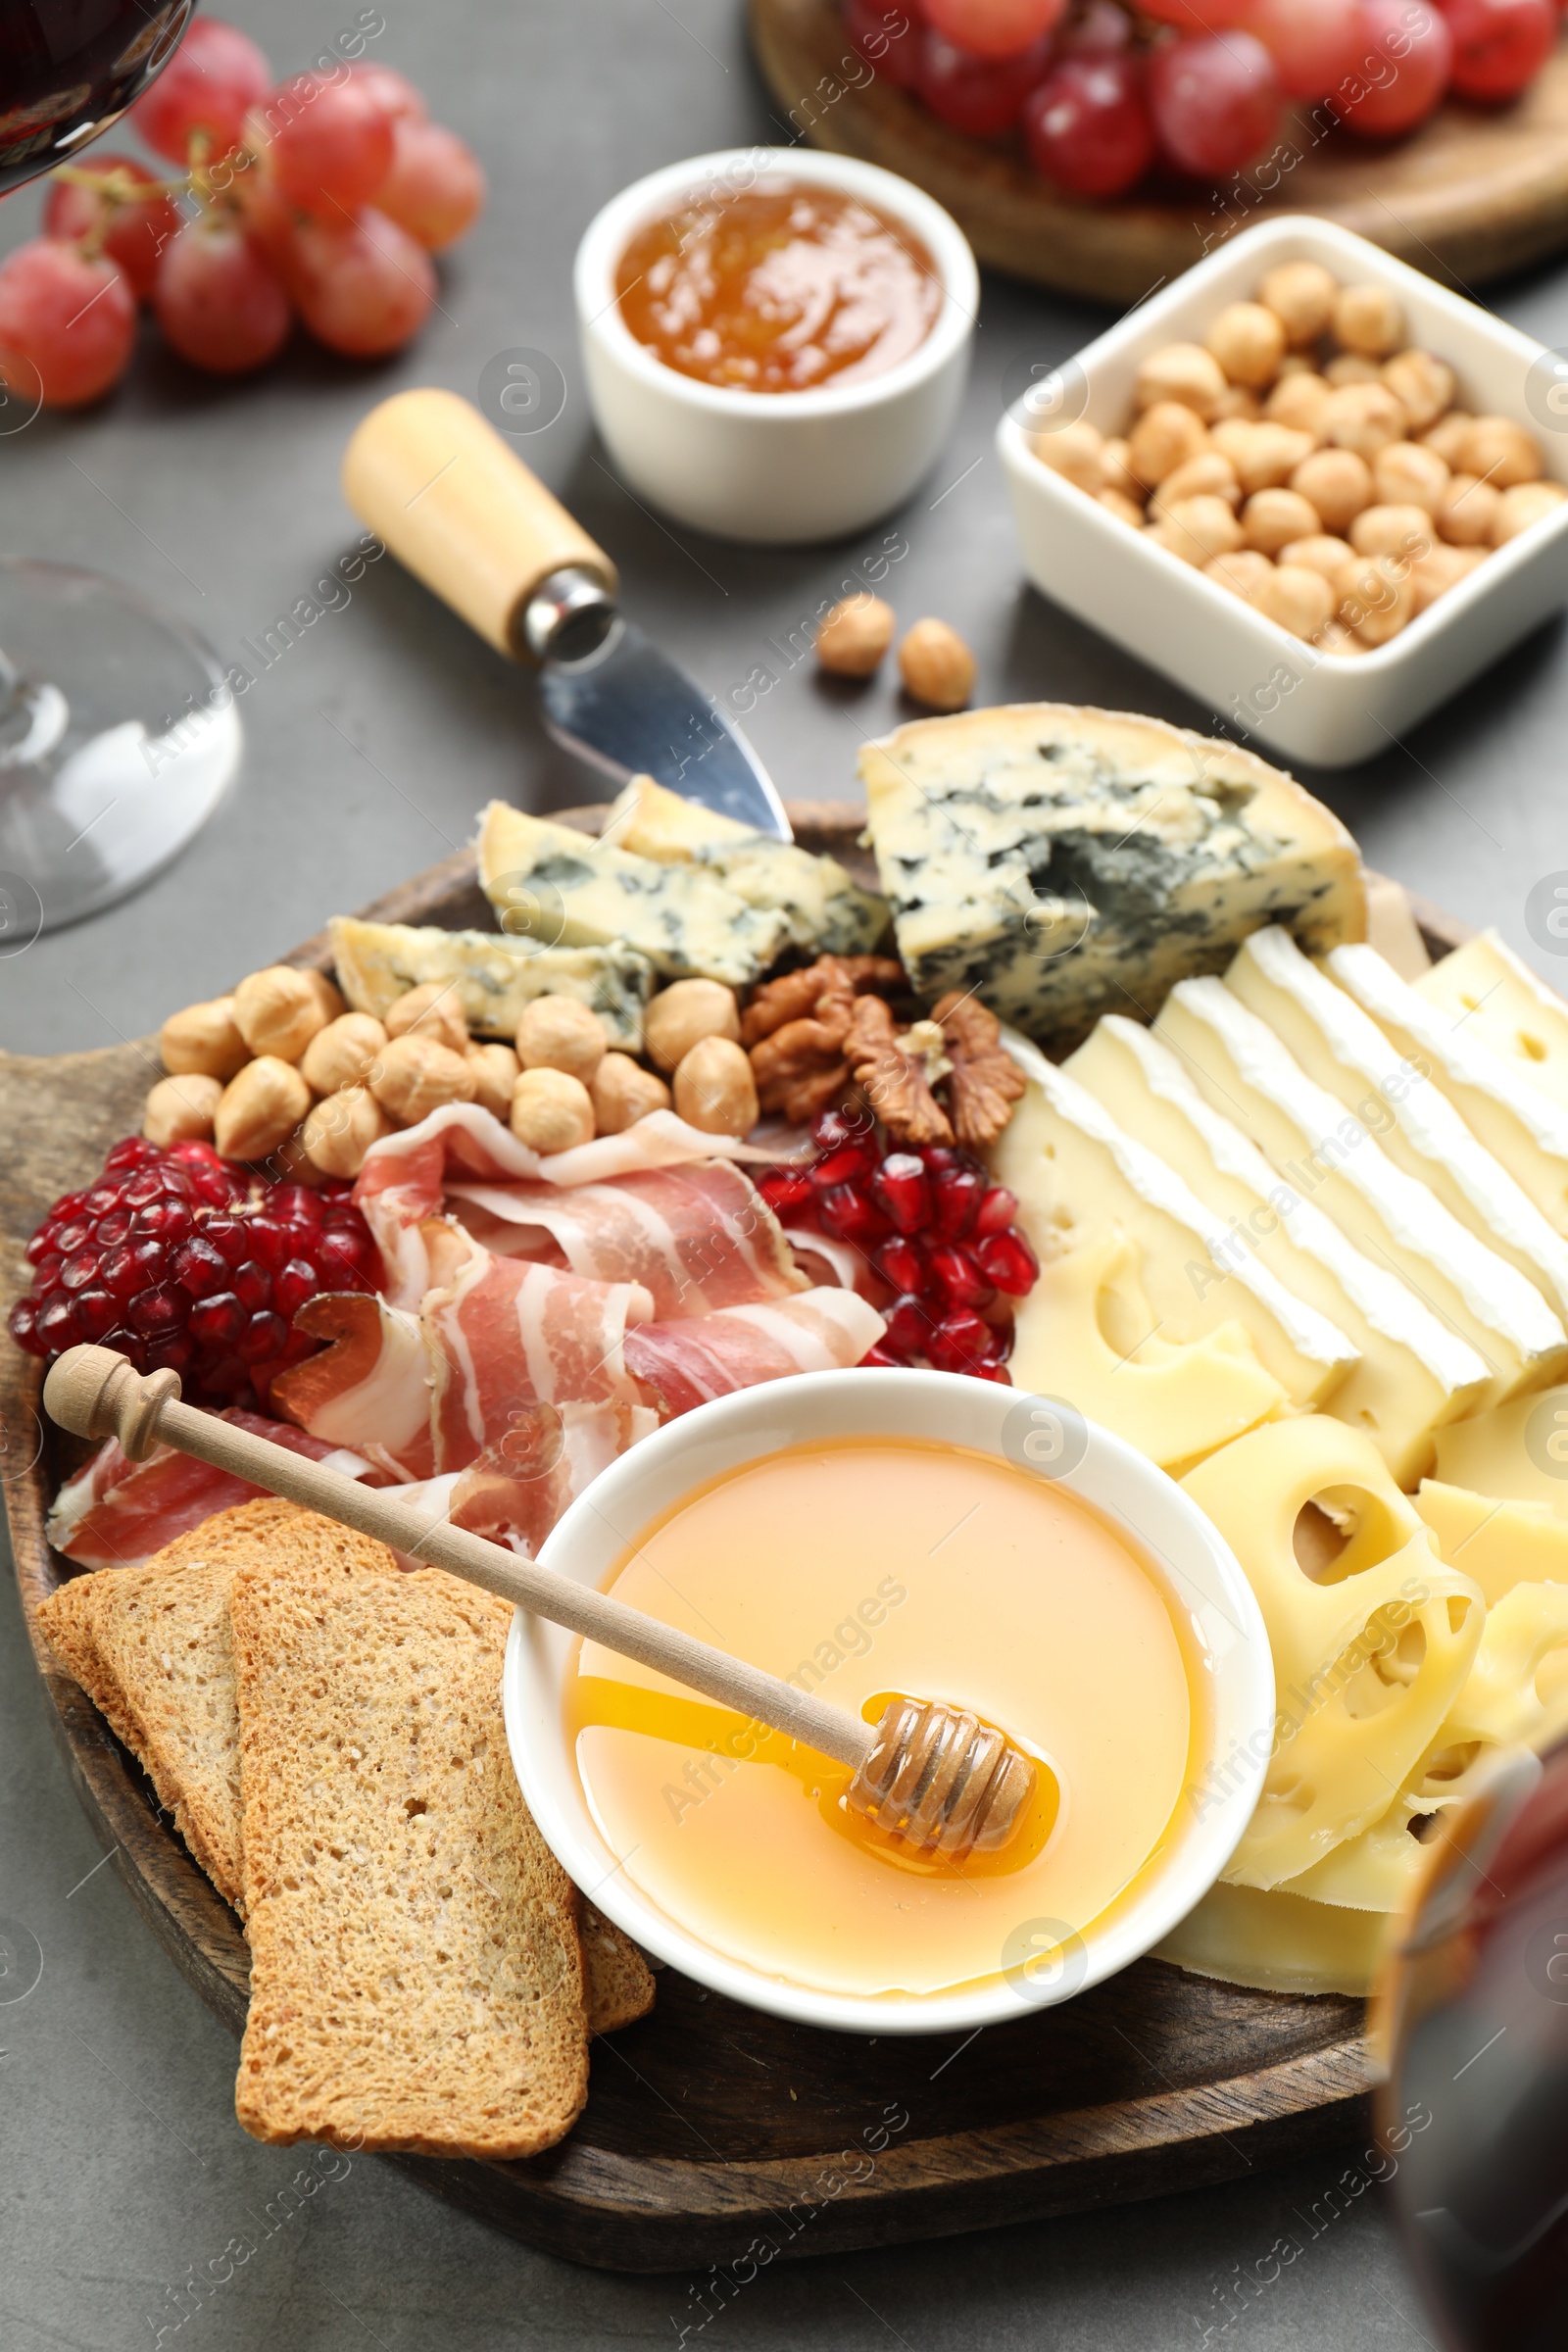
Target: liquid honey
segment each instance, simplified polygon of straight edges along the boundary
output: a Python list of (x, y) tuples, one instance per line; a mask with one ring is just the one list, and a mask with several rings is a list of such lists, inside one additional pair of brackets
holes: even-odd
[(956, 1702), (1000, 1728), (1039, 1763), (1039, 1787), (1029, 1819), (1003, 1852), (954, 1865), (922, 1860), (845, 1808), (849, 1770), (591, 1642), (583, 1642), (565, 1687), (566, 1728), (591, 1812), (629, 1879), (667, 1916), (721, 1954), (797, 1984), (839, 1993), (935, 1995), (1039, 1962), (1071, 1968), (1080, 1938), (1129, 1897), (1194, 1816), (1183, 1800), (1203, 1728), (1205, 1662), (1194, 1628), (1158, 1573), (1087, 1507), (1061, 1489), (986, 1455), (913, 1441), (858, 1439), (783, 1450), (698, 1489), (631, 1544), (606, 1587), (619, 1598), (874, 1723), (895, 1693)]

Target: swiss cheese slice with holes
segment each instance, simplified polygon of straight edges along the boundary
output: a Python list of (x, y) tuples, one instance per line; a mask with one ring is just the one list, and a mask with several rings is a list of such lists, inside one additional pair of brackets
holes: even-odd
[(1500, 1500), (1436, 1480), (1423, 1480), (1412, 1500), (1432, 1533), (1442, 1558), (1478, 1583), (1491, 1607), (1519, 1584), (1561, 1584), (1568, 1588), (1568, 1518), (1559, 1517), (1544, 1502)]
[[(1265, 1424), (1189, 1472), (1183, 1487), (1228, 1541), (1260, 1602), (1277, 1679), (1275, 1740), (1258, 1806), (1224, 1875), (1232, 1883), (1269, 1888), (1295, 1879), (1379, 1819), (1446, 1721), (1475, 1658), (1486, 1609), (1478, 1587), (1440, 1560), (1424, 1523), (1391, 1479), (1370, 1440), (1323, 1415)], [(1294, 1548), (1298, 1517), (1315, 1499), (1347, 1534), (1343, 1551), (1317, 1578), (1306, 1574)], [(1223, 1791), (1224, 1758), (1193, 1791), (1196, 1807)]]
[(1448, 1098), (1434, 1083), (1423, 1055), (1403, 1056), (1362, 1005), (1303, 956), (1285, 930), (1272, 926), (1247, 941), (1225, 974), (1226, 985), (1275, 1032), (1309, 1076), (1375, 1131), (1390, 1159), (1419, 1181), (1464, 1225), (1539, 1287), (1559, 1314), (1568, 1314), (1568, 1245), (1497, 1158), (1476, 1139)]
[(1468, 1022), (1460, 1023), (1400, 978), (1372, 948), (1358, 945), (1333, 950), (1325, 961), (1332, 978), (1371, 1015), (1402, 1055), (1425, 1062), (1437, 1087), (1447, 1097), (1478, 1140), (1501, 1160), (1555, 1232), (1568, 1235), (1568, 1113), (1522, 1073), (1517, 1061), (1505, 1059), (1470, 1037)]
[(1435, 1476), (1440, 1482), (1496, 1500), (1539, 1504), (1568, 1521), (1568, 1385), (1518, 1397), (1504, 1405), (1442, 1431), (1435, 1442)]
[(1019, 1219), (1043, 1262), (1042, 1278), (1019, 1314), (1012, 1374), (1015, 1383), (1074, 1397), (1072, 1355), (1049, 1356), (1033, 1336), (1044, 1327), (1045, 1307), (1031, 1319), (1035, 1299), (1052, 1282), (1051, 1260), (1098, 1239), (1119, 1237), (1137, 1252), (1132, 1274), (1152, 1320), (1144, 1329), (1117, 1328), (1109, 1335), (1118, 1354), (1133, 1359), (1150, 1337), (1182, 1345), (1234, 1323), (1243, 1326), (1262, 1365), (1298, 1410), (1316, 1405), (1345, 1381), (1357, 1360), (1353, 1343), (1325, 1316), (1293, 1296), (1255, 1259), (1231, 1265), (1230, 1231), (1157, 1155), (1125, 1134), (1090, 1093), (1020, 1039), (1008, 1045), (1031, 1082), (994, 1151), (995, 1173), (1019, 1200)]
[(1400, 1275), (1433, 1311), (1476, 1349), (1489, 1366), (1488, 1406), (1558, 1377), (1568, 1366), (1568, 1332), (1537, 1288), (1458, 1222), (1423, 1183), (1394, 1165), (1362, 1122), (1308, 1077), (1271, 1029), (1220, 981), (1206, 978), (1183, 983), (1171, 994), (1155, 1027), (1212, 1105), (1239, 1123), (1295, 1190), (1329, 1216), (1363, 1253)]
[(1471, 1743), (1523, 1744), (1543, 1753), (1568, 1732), (1568, 1586), (1557, 1583), (1518, 1583), (1488, 1610), (1482, 1639), (1470, 1673), (1442, 1727), (1448, 1749), (1461, 1751)]
[(1365, 1996), (1372, 1990), (1388, 1930), (1387, 1916), (1376, 1910), (1332, 1905), (1284, 1888), (1269, 1891), (1218, 1883), (1154, 1951), (1153, 1956), (1194, 1973), (1235, 1984), (1278, 1992)]
[(1176, 1055), (1149, 1031), (1118, 1016), (1106, 1016), (1066, 1065), (1129, 1134), (1158, 1154), (1230, 1228), (1232, 1254), (1253, 1256), (1295, 1295), (1330, 1317), (1355, 1344), (1360, 1359), (1328, 1402), (1327, 1411), (1371, 1436), (1396, 1483), (1409, 1486), (1432, 1461), (1434, 1430), (1474, 1405), (1489, 1386), (1488, 1368), (1476, 1351), (1432, 1313), (1400, 1278), (1357, 1250), (1333, 1222), (1280, 1179), (1245, 1134), (1203, 1100)]
[(1415, 984), (1419, 994), (1447, 1018), (1462, 1035), (1495, 1054), (1568, 1114), (1568, 1004), (1515, 955), (1494, 929), (1480, 934), (1427, 971)]

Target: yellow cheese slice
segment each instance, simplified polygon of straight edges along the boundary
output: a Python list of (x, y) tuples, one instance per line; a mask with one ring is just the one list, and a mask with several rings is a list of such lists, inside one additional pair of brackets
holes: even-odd
[(1499, 1500), (1542, 1504), (1557, 1516), (1568, 1519), (1568, 1384), (1525, 1396), (1440, 1432), (1435, 1442), (1435, 1477), (1442, 1483)]
[(1434, 1430), (1476, 1404), (1488, 1389), (1488, 1368), (1473, 1348), (1442, 1323), (1396, 1273), (1358, 1251), (1335, 1224), (1279, 1178), (1244, 1133), (1203, 1100), (1174, 1054), (1153, 1034), (1119, 1015), (1109, 1015), (1066, 1064), (1129, 1134), (1157, 1153), (1231, 1229), (1233, 1252), (1253, 1255), (1292, 1293), (1330, 1317), (1357, 1347), (1360, 1360), (1327, 1403), (1330, 1414), (1370, 1435), (1397, 1484), (1408, 1487), (1432, 1461)]
[[(1273, 1653), (1277, 1690), (1274, 1745), (1257, 1809), (1224, 1876), (1236, 1883), (1267, 1887), (1291, 1881), (1378, 1819), (1445, 1722), (1474, 1659), (1486, 1611), (1477, 1586), (1441, 1562), (1422, 1520), (1393, 1482), (1369, 1439), (1323, 1415), (1270, 1423), (1236, 1441), (1187, 1475), (1183, 1487), (1229, 1542), (1259, 1601)], [(1300, 1566), (1294, 1546), (1298, 1517), (1313, 1499), (1348, 1533), (1339, 1558), (1315, 1579)]]
[(1425, 1480), (1413, 1497), (1417, 1510), (1431, 1531), (1442, 1558), (1479, 1585), (1491, 1608), (1518, 1585), (1568, 1584), (1568, 1521), (1543, 1503), (1500, 1499), (1432, 1480)]
[(1154, 1955), (1186, 1970), (1239, 1985), (1281, 1992), (1365, 1996), (1373, 1986), (1388, 1931), (1387, 1916), (1372, 1910), (1334, 1906), (1282, 1889), (1267, 1891), (1221, 1883), (1216, 1886), (1156, 1949)]
[(1568, 1731), (1568, 1585), (1520, 1583), (1490, 1608), (1472, 1670), (1443, 1728), (1449, 1748), (1461, 1748), (1474, 1741), (1525, 1745), (1543, 1753)]
[(1488, 1406), (1560, 1376), (1568, 1365), (1568, 1332), (1538, 1289), (1442, 1206), (1426, 1185), (1394, 1165), (1363, 1123), (1304, 1073), (1278, 1036), (1222, 982), (1207, 978), (1182, 982), (1168, 999), (1154, 1027), (1212, 1105), (1240, 1124), (1297, 1193), (1323, 1210), (1363, 1253), (1400, 1275), (1434, 1312), (1475, 1348), (1489, 1366)]
[(1439, 962), (1416, 982), (1418, 993), (1451, 1020), (1460, 1032), (1507, 1062), (1564, 1112), (1568, 1112), (1568, 1004), (1515, 955), (1495, 930), (1487, 930)]

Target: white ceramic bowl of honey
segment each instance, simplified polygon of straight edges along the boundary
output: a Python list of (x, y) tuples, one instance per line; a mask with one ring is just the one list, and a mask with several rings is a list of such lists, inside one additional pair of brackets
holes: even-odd
[[(658, 171), (621, 191), (591, 222), (578, 247), (574, 274), (575, 301), (590, 402), (597, 426), (620, 474), (635, 493), (676, 519), (718, 537), (794, 545), (842, 537), (883, 516), (904, 501), (933, 467), (952, 430), (963, 392), (980, 286), (973, 255), (955, 220), (932, 198), (892, 172), (854, 159), (797, 149), (754, 149), (705, 155)], [(904, 234), (929, 282), (930, 321), (914, 346), (891, 365), (796, 389), (755, 390), (706, 380), (665, 362), (627, 325), (617, 282), (624, 255), (642, 231), (692, 207), (706, 215), (779, 183), (847, 196)]]
[(1008, 1849), (956, 1866), (922, 1862), (849, 1814), (840, 1800), (850, 1773), (546, 1622), (517, 1613), (506, 1655), (503, 1700), (514, 1768), (543, 1836), (591, 1902), (657, 1957), (723, 1995), (808, 2025), (876, 2034), (964, 2032), (1068, 1998), (1149, 1952), (1202, 1896), (1228, 1861), (1255, 1804), (1272, 1740), (1275, 1683), (1256, 1599), (1223, 1539), (1179, 1487), (1126, 1444), (1049, 1399), (940, 1372), (855, 1369), (779, 1380), (699, 1408), (641, 1443), (598, 1478), (548, 1538), (543, 1560), (874, 1721), (893, 1692), (955, 1701), (1003, 1728), (1041, 1767), (1038, 1801)]

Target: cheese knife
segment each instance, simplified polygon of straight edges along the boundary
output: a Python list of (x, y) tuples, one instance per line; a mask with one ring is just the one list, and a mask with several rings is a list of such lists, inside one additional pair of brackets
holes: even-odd
[(472, 406), (451, 391), (428, 388), (404, 391), (379, 404), (361, 421), (345, 453), (342, 488), (351, 507), (401, 562), (505, 657), (536, 668), (546, 725), (558, 740), (618, 780), (645, 772), (674, 792), (760, 832), (792, 839), (788, 818), (768, 775), (739, 729), (619, 609), (616, 566)]

